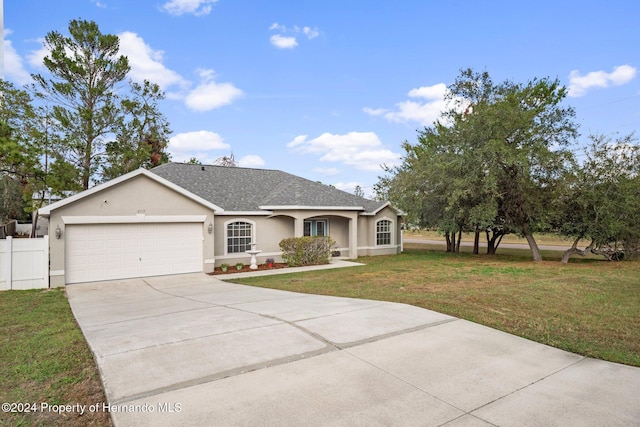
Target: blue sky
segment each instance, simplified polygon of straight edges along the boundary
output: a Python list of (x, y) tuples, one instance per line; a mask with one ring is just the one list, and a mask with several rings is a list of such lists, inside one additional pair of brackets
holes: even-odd
[(465, 67), (489, 72), (495, 82), (509, 79), (519, 82), (546, 77), (557, 78), (571, 90), (566, 103), (575, 107), (583, 143), (591, 132), (622, 136), (638, 129), (640, 122), (640, 3), (636, 0), (582, 1), (396, 0), (298, 0), (294, 1), (226, 0), (4, 0), (4, 78), (18, 85), (29, 83), (31, 73), (46, 73), (42, 66), (44, 35), (53, 30), (66, 34), (70, 19), (95, 20), (102, 32), (120, 35), (122, 52), (130, 58), (132, 80), (148, 79), (160, 85), (168, 96), (160, 108), (170, 122), (173, 132), (169, 148), (174, 161), (185, 161), (193, 156), (207, 164), (232, 152), (241, 166), (278, 169), (350, 191), (359, 184), (368, 195), (381, 172), (380, 164), (396, 165), (402, 153), (402, 141), (415, 142), (418, 129), (433, 122), (442, 108), (444, 90)]

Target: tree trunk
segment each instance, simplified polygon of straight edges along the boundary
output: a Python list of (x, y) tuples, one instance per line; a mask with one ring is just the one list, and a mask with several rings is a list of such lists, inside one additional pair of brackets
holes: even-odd
[(538, 262), (542, 261), (542, 258), (537, 244), (534, 238), (533, 233), (529, 231), (528, 227), (525, 227), (523, 234), (529, 244), (532, 254), (534, 262)]
[(487, 240), (487, 254), (490, 255), (495, 255), (498, 247), (504, 235), (503, 233), (497, 233), (493, 232), (492, 236), (490, 237), (488, 229), (486, 232)]
[(32, 238), (36, 238), (37, 226), (39, 215), (38, 209), (35, 209), (32, 215), (32, 224), (30, 237)]
[(581, 250), (577, 248), (578, 241), (584, 236), (578, 236), (574, 241), (571, 247), (564, 252), (560, 263), (567, 264), (569, 259), (572, 255), (577, 254), (583, 257), (586, 256), (587, 251), (592, 247), (593, 241), (585, 250)]
[(476, 227), (474, 239), (473, 254), (479, 254), (479, 246), (480, 230)]
[(459, 253), (460, 252), (461, 236), (462, 232), (462, 228), (460, 228), (458, 232), (458, 238), (455, 250), (455, 253)]
[(577, 254), (583, 257), (586, 255), (586, 251), (578, 249), (578, 248), (573, 247), (568, 249), (563, 253), (563, 255), (560, 263), (567, 264), (571, 255)]
[(600, 255), (603, 256), (609, 261), (620, 260), (618, 259), (614, 259), (614, 258), (610, 252), (601, 250), (596, 247), (590, 247), (590, 252), (596, 255)]
[(449, 231), (445, 233), (446, 245), (446, 252), (452, 252), (452, 245)]
[(491, 237), (488, 229), (484, 232), (486, 233), (487, 245), (487, 255), (493, 255), (495, 254), (494, 243), (494, 238)]

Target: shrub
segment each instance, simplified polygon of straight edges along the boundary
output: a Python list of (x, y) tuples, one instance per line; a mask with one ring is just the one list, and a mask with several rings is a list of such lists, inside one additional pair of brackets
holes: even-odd
[(282, 259), (290, 266), (299, 266), (325, 264), (329, 263), (331, 255), (331, 247), (335, 245), (335, 241), (329, 237), (299, 237), (297, 238), (287, 238), (282, 240), (279, 245), (282, 251)]

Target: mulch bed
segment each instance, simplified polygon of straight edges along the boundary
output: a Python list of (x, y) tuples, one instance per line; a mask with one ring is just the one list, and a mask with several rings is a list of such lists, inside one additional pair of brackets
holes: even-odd
[(272, 267), (268, 267), (267, 264), (258, 264), (258, 269), (254, 270), (250, 269), (250, 264), (245, 264), (241, 270), (238, 270), (235, 265), (230, 265), (227, 271), (223, 272), (219, 267), (215, 268), (214, 272), (208, 274), (213, 275), (220, 275), (238, 273), (250, 272), (288, 268), (288, 264), (284, 263), (275, 263)]

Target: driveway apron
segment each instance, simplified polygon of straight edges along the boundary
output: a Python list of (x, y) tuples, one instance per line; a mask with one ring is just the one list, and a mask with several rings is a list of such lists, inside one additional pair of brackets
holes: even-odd
[(586, 358), (453, 317), (405, 304), (294, 293), (227, 283), (205, 274), (180, 275), (71, 285), (66, 288), (72, 310), (96, 358), (108, 400), (107, 406), (116, 426), (146, 426), (263, 425), (267, 426), (332, 425), (520, 426), (524, 425), (591, 426), (637, 426), (640, 419), (640, 369), (623, 365)]

